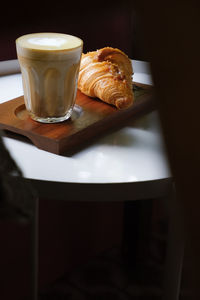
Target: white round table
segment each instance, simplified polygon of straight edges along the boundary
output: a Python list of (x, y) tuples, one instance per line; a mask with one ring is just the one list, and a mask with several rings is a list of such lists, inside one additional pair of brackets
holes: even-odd
[[(52, 198), (54, 193), (58, 197), (58, 192), (52, 184), (56, 184), (60, 190), (59, 195), (63, 197), (61, 190), (63, 190), (65, 196), (70, 183), (91, 184), (110, 184), (119, 183), (123, 184), (128, 183), (132, 185), (136, 184), (141, 187), (148, 183), (160, 183), (171, 176), (169, 170), (161, 133), (158, 115), (155, 111), (136, 121), (126, 123), (123, 128), (112, 133), (105, 135), (79, 151), (70, 157), (57, 155), (41, 150), (30, 144), (10, 138), (4, 137), (5, 144), (10, 153), (22, 171), (25, 178), (32, 181), (41, 192), (41, 183)], [(4, 75), (0, 77), (0, 103), (22, 95), (23, 94), (21, 73)], [(132, 61), (134, 70), (133, 81), (148, 84), (152, 84), (152, 80), (148, 63), (137, 61)], [(15, 72), (20, 69), (15, 65)], [(8, 73), (11, 72), (7, 64)], [(1, 62), (0, 64), (0, 73), (1, 71)], [(4, 74), (6, 68), (4, 65)], [(150, 190), (145, 191), (150, 193)], [(51, 185), (48, 185), (50, 181)]]

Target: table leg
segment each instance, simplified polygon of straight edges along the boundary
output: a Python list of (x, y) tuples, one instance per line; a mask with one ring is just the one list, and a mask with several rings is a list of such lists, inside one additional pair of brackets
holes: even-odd
[(149, 232), (148, 228), (150, 228), (152, 212), (152, 203), (151, 199), (144, 200), (128, 201), (124, 203), (124, 221), (123, 244), (123, 256), (127, 264), (130, 268), (134, 268), (137, 264), (138, 260), (141, 255), (141, 248), (143, 253), (144, 252), (149, 241)]
[(38, 219), (39, 210), (38, 199), (34, 199), (34, 212), (33, 217), (31, 221), (32, 222), (31, 227), (31, 249), (32, 253), (31, 258), (31, 295), (30, 299), (33, 300), (37, 300), (38, 294), (38, 223), (39, 217)]
[(184, 252), (184, 238), (183, 223), (181, 214), (181, 210), (179, 206), (178, 202), (175, 196), (175, 192), (172, 191), (169, 201), (169, 221), (168, 236), (167, 247), (165, 267), (164, 280), (163, 300), (179, 300), (181, 282), (182, 268)]

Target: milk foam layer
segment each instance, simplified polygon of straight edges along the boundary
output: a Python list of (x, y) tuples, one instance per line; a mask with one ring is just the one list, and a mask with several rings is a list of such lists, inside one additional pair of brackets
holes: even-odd
[(29, 39), (26, 41), (30, 44), (33, 44), (38, 46), (55, 47), (60, 47), (66, 43), (66, 39), (61, 38), (57, 37), (34, 37)]
[(76, 48), (81, 46), (82, 44), (82, 40), (76, 37), (70, 35), (58, 33), (34, 33), (36, 34), (31, 34), (25, 35), (17, 39), (17, 43), (20, 47), (25, 48), (39, 50), (68, 50)]

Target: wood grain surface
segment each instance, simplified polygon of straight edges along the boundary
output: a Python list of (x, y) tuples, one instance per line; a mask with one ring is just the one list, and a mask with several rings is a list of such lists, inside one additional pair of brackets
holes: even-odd
[(31, 119), (24, 105), (24, 97), (22, 96), (0, 104), (0, 129), (4, 130), (4, 133), (10, 132), (15, 134), (15, 138), (20, 138), (21, 135), (29, 139), (36, 147), (56, 154), (61, 155), (74, 148), (79, 149), (86, 141), (90, 141), (92, 138), (97, 137), (101, 134), (109, 132), (109, 130), (121, 127), (125, 124), (128, 119), (135, 119), (155, 109), (155, 103), (153, 95), (153, 88), (146, 85), (135, 83), (134, 86), (135, 102), (131, 107), (125, 110), (117, 110), (116, 108), (97, 99), (93, 99), (85, 95), (78, 90), (77, 92), (76, 103), (72, 117), (66, 121), (61, 123), (48, 124), (40, 123)]

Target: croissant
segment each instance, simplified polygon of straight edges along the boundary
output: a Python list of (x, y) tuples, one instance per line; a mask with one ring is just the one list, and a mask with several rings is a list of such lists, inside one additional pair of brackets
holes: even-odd
[(86, 54), (82, 54), (78, 82), (78, 87), (81, 92), (91, 97), (96, 97), (100, 99), (105, 102), (115, 106), (119, 109), (123, 109), (128, 107), (133, 104), (134, 98), (132, 87), (132, 79), (133, 71), (131, 62), (127, 55), (123, 52), (116, 48), (106, 47), (95, 51), (89, 52)]

